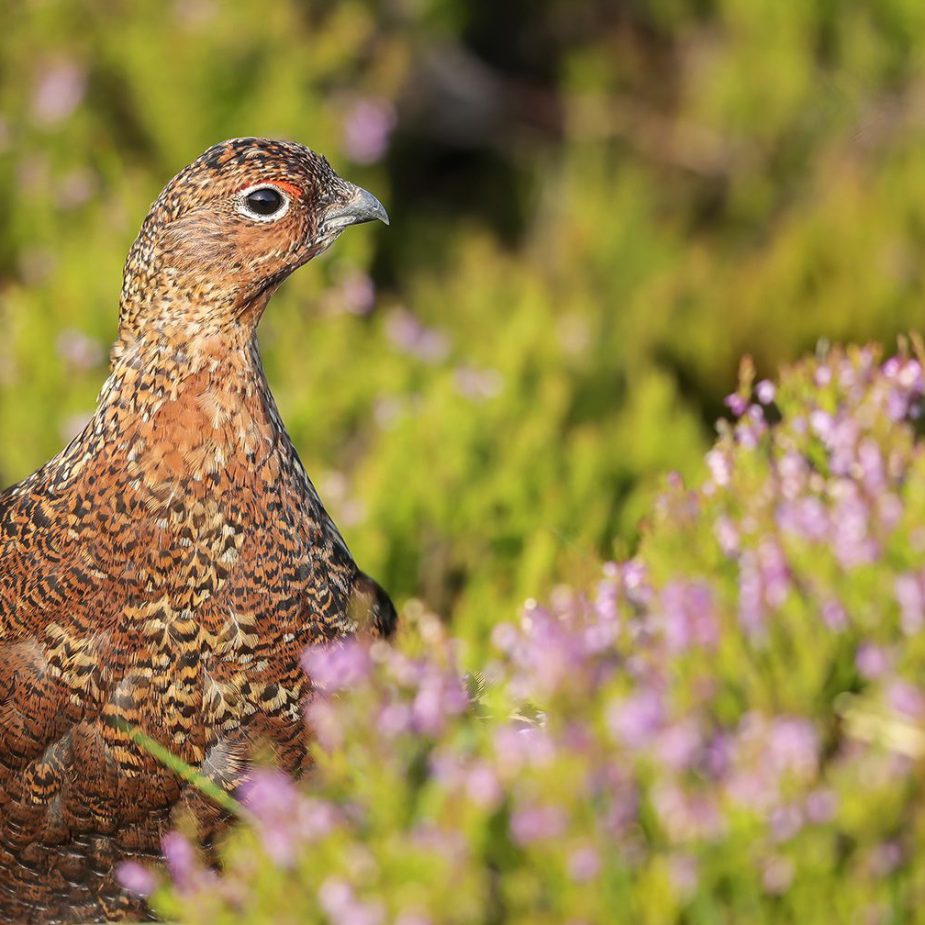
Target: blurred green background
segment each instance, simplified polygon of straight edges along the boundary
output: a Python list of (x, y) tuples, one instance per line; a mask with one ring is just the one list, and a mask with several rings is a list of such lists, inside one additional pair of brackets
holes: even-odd
[(925, 5), (919, 0), (301, 0), (23, 0), (0, 7), (0, 483), (17, 481), (61, 448), (91, 412), (115, 330), (122, 261), (150, 202), (174, 172), (220, 138), (253, 134), (294, 138), (326, 154), (342, 174), (374, 191), (390, 209), (392, 227), (351, 231), (330, 253), (287, 282), (264, 319), (261, 335), (270, 382), (303, 459), (359, 561), (402, 601), (416, 595), (475, 638), (527, 596), (596, 575), (599, 559), (630, 549), (653, 491), (667, 470), (694, 473), (744, 352), (766, 376), (822, 339), (885, 341), (919, 325), (925, 226)]

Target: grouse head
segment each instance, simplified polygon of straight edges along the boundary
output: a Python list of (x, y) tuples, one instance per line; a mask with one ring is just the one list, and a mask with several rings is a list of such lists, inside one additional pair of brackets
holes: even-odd
[(383, 205), (370, 193), (338, 176), (324, 157), (297, 143), (255, 138), (239, 138), (214, 145), (169, 182), (148, 213), (126, 263), (120, 309), (120, 338), (140, 338), (153, 330), (181, 341), (219, 334), (252, 332), (272, 292), (289, 274), (328, 247), (347, 226), (377, 219), (389, 224)]

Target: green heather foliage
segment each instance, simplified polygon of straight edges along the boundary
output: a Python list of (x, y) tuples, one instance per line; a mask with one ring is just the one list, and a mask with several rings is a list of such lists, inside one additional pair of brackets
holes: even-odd
[[(240, 796), (251, 822), (234, 831), (224, 848), (223, 874), (204, 868), (182, 834), (164, 840), (169, 875), (156, 890), (154, 902), (166, 915), (201, 924), (294, 922), (363, 925), (450, 923), (803, 923), (920, 921), (925, 882), (921, 866), (925, 693), (925, 446), (919, 435), (925, 385), (921, 362), (904, 354), (881, 365), (875, 349), (853, 349), (801, 364), (785, 374), (778, 388), (765, 379), (753, 387), (750, 366), (731, 402), (737, 415), (707, 455), (709, 475), (692, 491), (675, 478), (658, 500), (637, 557), (607, 567), (589, 589), (557, 588), (546, 606), (528, 602), (519, 621), (498, 623), (480, 673), (460, 674), (459, 647), (435, 618), (412, 607), (396, 646), (354, 643), (306, 652), (305, 664), (318, 689), (306, 715), (315, 737), (316, 766), (299, 788), (277, 771), (259, 770)], [(121, 868), (123, 883), (147, 894), (157, 881), (134, 862)]]

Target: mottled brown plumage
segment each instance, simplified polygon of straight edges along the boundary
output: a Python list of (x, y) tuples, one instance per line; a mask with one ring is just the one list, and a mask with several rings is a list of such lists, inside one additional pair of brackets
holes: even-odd
[(222, 821), (216, 809), (131, 741), (124, 724), (138, 727), (231, 792), (242, 782), (253, 749), (271, 744), (282, 766), (297, 772), (304, 758), (302, 708), (309, 686), (298, 661), (305, 645), (367, 628), (387, 636), (394, 624), (394, 609), (382, 589), (359, 570), (307, 477), (283, 425), (261, 368), (254, 331), (271, 295), (283, 279), (329, 245), (346, 225), (386, 216), (376, 199), (338, 177), (323, 158), (297, 144), (240, 138), (213, 147), (171, 181), (153, 206), (126, 261), (117, 343), (94, 418), (68, 448), (30, 477), (0, 495), (0, 922), (75, 922), (145, 916), (145, 907), (120, 891), (112, 876), (119, 859), (158, 857), (160, 838), (180, 811), (191, 810), (206, 841)]

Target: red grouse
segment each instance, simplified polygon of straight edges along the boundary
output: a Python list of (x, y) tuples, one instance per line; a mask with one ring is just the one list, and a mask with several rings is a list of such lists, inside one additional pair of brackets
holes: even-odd
[(149, 913), (117, 887), (113, 869), (122, 859), (157, 859), (162, 835), (181, 811), (192, 812), (206, 841), (221, 821), (216, 810), (129, 736), (138, 728), (231, 793), (242, 781), (255, 748), (272, 747), (280, 764), (296, 773), (304, 759), (302, 706), (310, 685), (299, 664), (306, 645), (364, 630), (388, 636), (396, 613), (386, 593), (357, 567), (310, 481), (284, 428), (263, 372), (254, 332), (270, 298), (284, 279), (331, 244), (348, 225), (389, 218), (376, 197), (335, 175), (327, 160), (298, 144), (245, 137), (211, 147), (169, 183), (149, 212), (127, 259), (111, 370), (92, 420), (64, 451), (28, 478), (0, 494), (0, 922), (60, 923), (145, 917)]

